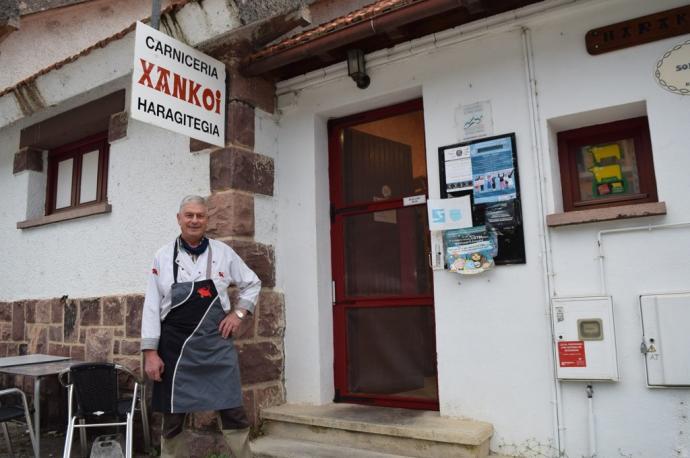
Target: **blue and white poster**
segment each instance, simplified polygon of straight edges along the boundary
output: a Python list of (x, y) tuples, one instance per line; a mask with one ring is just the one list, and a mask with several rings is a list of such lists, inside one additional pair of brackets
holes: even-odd
[(472, 214), (470, 197), (467, 195), (462, 197), (447, 199), (430, 199), (427, 201), (429, 224), (429, 228), (431, 231), (467, 228), (472, 226)]
[(517, 198), (515, 178), (515, 171), (511, 138), (504, 137), (495, 139), (478, 142), (470, 145), (470, 152), (472, 168), (474, 204), (491, 203), (505, 201)]

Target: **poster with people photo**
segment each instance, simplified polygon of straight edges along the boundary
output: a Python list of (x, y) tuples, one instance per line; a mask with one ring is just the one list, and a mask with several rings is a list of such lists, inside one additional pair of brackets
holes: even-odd
[(511, 133), (439, 147), (438, 151), (439, 157), (440, 194), (443, 199), (469, 195), (472, 203), (472, 219), (474, 227), (484, 225), (497, 234), (498, 252), (494, 258), (495, 265), (526, 263), (522, 218), (515, 133)]

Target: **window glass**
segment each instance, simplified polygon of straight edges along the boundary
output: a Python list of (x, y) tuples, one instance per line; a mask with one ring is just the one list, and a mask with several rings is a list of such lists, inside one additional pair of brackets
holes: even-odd
[(565, 212), (625, 205), (658, 202), (649, 126), (647, 117), (640, 117), (583, 127), (558, 133), (558, 149), (563, 195), (563, 207)]
[(72, 177), (73, 173), (73, 164), (74, 160), (73, 158), (69, 158), (58, 163), (57, 172), (56, 202), (55, 207), (57, 209), (68, 207), (71, 205)]
[(431, 243), (426, 239), (428, 232), (426, 206), (414, 206), (374, 212), (345, 217), (345, 267), (346, 293), (348, 297), (416, 295), (432, 294), (432, 277), (425, 248)]
[(80, 193), (80, 203), (95, 201), (97, 197), (98, 169), (99, 155), (99, 150), (94, 150), (83, 155), (82, 160), (81, 186)]
[(580, 148), (576, 156), (579, 184), (579, 201), (584, 202), (613, 197), (640, 194), (639, 178), (633, 138), (626, 138), (618, 141), (600, 144), (587, 145)]
[(343, 153), (342, 175), (344, 204), (385, 200), (426, 193), (426, 161), (423, 112), (421, 110), (347, 127), (343, 131), (340, 139)]
[(348, 388), (351, 393), (376, 394), (419, 398), (438, 399), (437, 382), (435, 328), (433, 307), (374, 307), (352, 308), (347, 311), (347, 343), (349, 359), (348, 376)]

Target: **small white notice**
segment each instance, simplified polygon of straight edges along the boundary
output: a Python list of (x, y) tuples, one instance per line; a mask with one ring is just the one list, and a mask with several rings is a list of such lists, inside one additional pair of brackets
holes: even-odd
[(427, 201), (429, 225), (430, 231), (437, 231), (472, 227), (472, 217), (470, 195), (460, 197), (447, 199), (430, 199)]
[(490, 101), (482, 101), (474, 103), (460, 106), (456, 109), (455, 116), (455, 121), (458, 139), (469, 139), (489, 136), (493, 135), (493, 128), (492, 109)]
[(403, 200), (403, 205), (406, 206), (410, 206), (422, 204), (426, 202), (426, 196), (424, 195), (415, 195), (417, 196), (412, 196), (404, 197)]
[(136, 27), (130, 111), (132, 118), (170, 130), (218, 146), (225, 146), (225, 122), (226, 76), (225, 67), (223, 63), (138, 21)]

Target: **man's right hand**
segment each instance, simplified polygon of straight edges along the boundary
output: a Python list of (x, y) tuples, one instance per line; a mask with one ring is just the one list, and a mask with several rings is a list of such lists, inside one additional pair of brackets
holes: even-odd
[(162, 360), (159, 356), (156, 350), (144, 350), (144, 365), (145, 371), (148, 377), (153, 380), (158, 382), (163, 381), (161, 377), (164, 371), (164, 364)]

